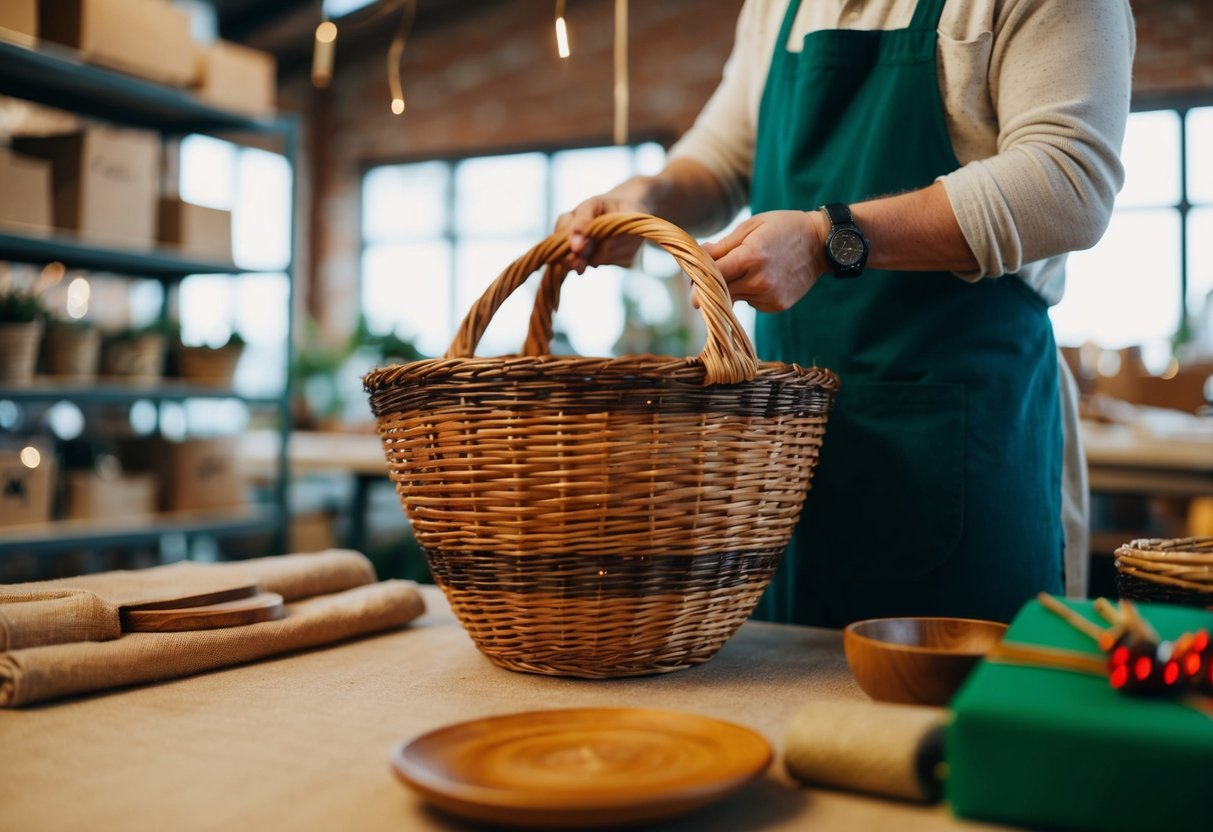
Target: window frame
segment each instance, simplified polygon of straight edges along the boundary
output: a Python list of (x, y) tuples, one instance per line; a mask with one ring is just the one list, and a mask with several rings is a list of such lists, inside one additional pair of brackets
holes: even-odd
[[(383, 241), (370, 242), (365, 232), (365, 208), (364, 189), (367, 176), (372, 170), (383, 167), (438, 162), (447, 166), (447, 176), (442, 234), (426, 239), (445, 242), (449, 250), (451, 280), (448, 287), (448, 303), (451, 314), (452, 334), (456, 330), (466, 311), (460, 313), (457, 301), (458, 286), (457, 273), (457, 240), (461, 238), (456, 232), (456, 169), (460, 163), (468, 160), (526, 154), (542, 154), (545, 158), (542, 202), (546, 216), (553, 215), (553, 157), (562, 152), (617, 147), (613, 141), (604, 138), (597, 141), (592, 139), (560, 143), (503, 145), (481, 148), (467, 148), (459, 152), (434, 154), (420, 153), (362, 159), (358, 166), (358, 193), (356, 221), (358, 231), (357, 270), (358, 316), (363, 317), (364, 265), (368, 248)], [(634, 151), (642, 145), (656, 143), (667, 153), (674, 142), (666, 133), (639, 133), (629, 136), (627, 147)]]
[(1130, 104), (1130, 113), (1140, 113), (1162, 111), (1172, 111), (1178, 114), (1180, 124), (1178, 149), (1179, 159), (1179, 202), (1167, 205), (1149, 206), (1113, 207), (1113, 213), (1164, 208), (1176, 211), (1179, 217), (1179, 287), (1180, 307), (1177, 311), (1174, 334), (1184, 331), (1189, 323), (1202, 310), (1189, 308), (1189, 215), (1194, 207), (1213, 207), (1213, 203), (1193, 203), (1189, 197), (1188, 166), (1188, 115), (1192, 110), (1213, 107), (1213, 92), (1193, 92), (1195, 93), (1133, 95)]

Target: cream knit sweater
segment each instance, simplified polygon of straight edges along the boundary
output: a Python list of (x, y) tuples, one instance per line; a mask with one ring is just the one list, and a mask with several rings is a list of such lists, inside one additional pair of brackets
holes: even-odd
[[(941, 177), (961, 228), (980, 266), (980, 271), (960, 276), (971, 280), (1016, 272), (1052, 305), (1063, 292), (1065, 253), (1094, 246), (1104, 231), (1124, 176), (1119, 157), (1128, 105), (1135, 36), (1128, 0), (947, 0), (938, 28), (937, 69), (949, 134), (961, 168)], [(737, 24), (736, 41), (720, 85), (689, 132), (672, 148), (671, 157), (690, 157), (704, 165), (720, 180), (734, 213), (747, 203), (759, 105), (787, 0), (746, 0)], [(917, 0), (802, 0), (787, 48), (798, 52), (805, 33), (822, 29), (896, 29), (909, 25)]]

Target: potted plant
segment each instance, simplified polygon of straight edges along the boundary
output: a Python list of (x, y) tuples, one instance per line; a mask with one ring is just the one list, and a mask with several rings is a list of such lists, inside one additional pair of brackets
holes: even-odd
[(111, 334), (104, 340), (101, 359), (101, 370), (103, 375), (119, 377), (136, 381), (153, 382), (159, 380), (163, 373), (166, 348), (166, 339), (164, 328), (158, 324), (149, 326), (128, 328)]
[(48, 323), (44, 335), (42, 348), (43, 370), (46, 374), (75, 381), (89, 381), (96, 377), (100, 356), (101, 332), (90, 323), (82, 320), (55, 320)]
[(0, 383), (28, 383), (33, 377), (43, 330), (43, 309), (40, 301), (35, 293), (12, 289), (0, 293)]
[(233, 331), (227, 341), (220, 347), (177, 345), (177, 372), (181, 378), (195, 383), (214, 386), (231, 386), (238, 363), (244, 351), (246, 343), (240, 335)]

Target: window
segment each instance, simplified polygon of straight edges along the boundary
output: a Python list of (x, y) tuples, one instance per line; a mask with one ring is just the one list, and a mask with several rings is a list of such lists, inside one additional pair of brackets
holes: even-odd
[(234, 383), (236, 388), (247, 395), (277, 395), (284, 386), (289, 286), (284, 270), (290, 262), (291, 170), (284, 156), (254, 148), (243, 147), (207, 136), (192, 135), (182, 139), (180, 155), (180, 196), (187, 202), (232, 212), (234, 264), (251, 273), (236, 275), (193, 275), (181, 281), (177, 307), (184, 344), (220, 346), (236, 331), (247, 343)]
[(1213, 287), (1213, 159), (1207, 149), (1213, 146), (1213, 107), (1138, 111), (1130, 114), (1122, 155), (1127, 176), (1106, 234), (1094, 248), (1069, 256), (1065, 297), (1051, 312), (1059, 344), (1077, 346), (1089, 340), (1107, 349), (1141, 345), (1148, 364), (1165, 365), (1176, 342), (1192, 337), (1205, 340), (1196, 347), (1213, 353), (1213, 332), (1209, 332)]
[[(362, 192), (362, 266), (361, 305), (370, 333), (393, 333), (413, 343), (421, 353), (433, 356), (444, 352), (464, 314), (504, 268), (551, 232), (557, 216), (589, 196), (603, 192), (633, 174), (658, 172), (665, 160), (661, 145), (649, 143), (631, 147), (604, 147), (511, 154), (371, 167), (364, 177)], [(676, 328), (689, 308), (687, 286), (669, 279), (680, 272), (665, 252), (646, 245), (635, 269), (597, 268), (567, 279), (554, 323), (557, 334), (553, 351), (603, 356), (636, 351), (625, 337), (625, 306), (651, 329)], [(476, 351), (489, 356), (518, 352), (524, 338), (538, 280), (537, 274), (502, 305)], [(691, 354), (700, 349), (691, 335)]]

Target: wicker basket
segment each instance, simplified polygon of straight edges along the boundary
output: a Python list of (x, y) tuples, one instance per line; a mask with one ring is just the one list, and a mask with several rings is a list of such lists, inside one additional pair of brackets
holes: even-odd
[(707, 661), (747, 618), (770, 579), (801, 511), (838, 381), (830, 370), (758, 361), (732, 311), (725, 285), (713, 262), (685, 231), (647, 215), (615, 214), (593, 220), (588, 233), (595, 240), (629, 233), (659, 243), (675, 257), (697, 287), (708, 342), (694, 359), (641, 355), (610, 359), (547, 355), (564, 268), (550, 264), (541, 283), (521, 356), (473, 358), (474, 348), (501, 303), (541, 265), (558, 263), (568, 252), (567, 238), (553, 234), (506, 269), (473, 306), (444, 357), (380, 369), (365, 377), (392, 479), (437, 582), (477, 646), (498, 666), (545, 674), (600, 678), (669, 672)]
[(1190, 537), (1177, 539), (1140, 539), (1119, 547), (1115, 553), (1118, 589), (1120, 596), (1132, 600), (1160, 602), (1213, 608), (1213, 537)]

